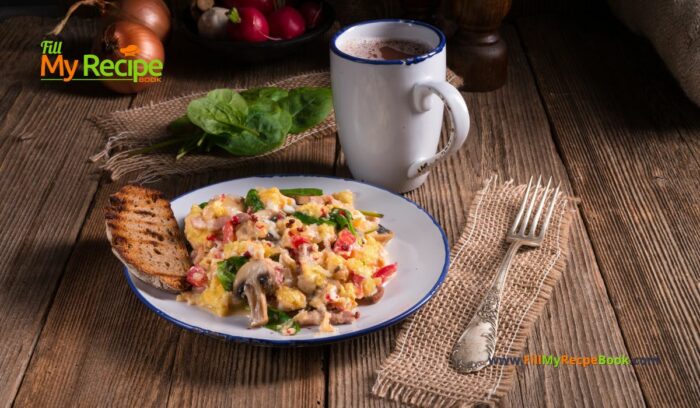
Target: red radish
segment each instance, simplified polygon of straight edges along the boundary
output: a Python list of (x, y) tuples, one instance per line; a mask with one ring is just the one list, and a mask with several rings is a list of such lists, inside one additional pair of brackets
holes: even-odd
[(260, 11), (266, 15), (274, 11), (275, 7), (274, 0), (226, 0), (223, 2), (226, 8), (233, 8), (252, 7)]
[(269, 15), (268, 21), (270, 22), (271, 36), (283, 39), (290, 39), (295, 38), (303, 34), (306, 28), (304, 19), (300, 13), (295, 9), (289, 6), (284, 6)]
[(315, 1), (305, 1), (299, 8), (299, 12), (303, 17), (305, 21), (306, 27), (310, 29), (315, 28), (321, 20), (322, 12), (322, 3)]
[(232, 8), (229, 13), (230, 22), (227, 27), (227, 31), (231, 39), (236, 41), (257, 42), (262, 42), (269, 39), (269, 25), (262, 12), (252, 7), (243, 7), (239, 8)]

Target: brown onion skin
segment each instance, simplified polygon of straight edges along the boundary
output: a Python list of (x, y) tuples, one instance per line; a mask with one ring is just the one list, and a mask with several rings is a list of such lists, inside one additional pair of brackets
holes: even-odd
[(171, 29), (171, 14), (169, 9), (163, 0), (120, 0), (114, 5), (106, 4), (104, 19), (106, 26), (120, 20), (128, 20), (146, 26), (154, 32), (163, 43), (168, 39)]
[[(105, 29), (103, 34), (97, 43), (95, 52), (103, 58), (108, 58), (113, 60), (124, 59), (130, 60), (141, 59), (148, 61), (159, 59), (164, 62), (165, 56), (163, 45), (155, 33), (146, 27), (130, 21), (122, 20), (111, 24)], [(125, 94), (132, 94), (138, 92), (152, 84), (148, 82), (138, 82), (113, 80), (103, 80), (102, 83), (108, 88), (118, 93)], [(124, 57), (119, 50), (132, 44), (138, 46), (140, 50), (138, 54), (132, 57)]]

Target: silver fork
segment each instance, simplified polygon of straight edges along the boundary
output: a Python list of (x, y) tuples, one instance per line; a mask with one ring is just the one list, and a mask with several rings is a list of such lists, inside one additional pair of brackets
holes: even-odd
[[(499, 319), (498, 315), (502, 292), (510, 264), (514, 256), (522, 246), (539, 248), (548, 229), (559, 192), (560, 184), (551, 194), (550, 189), (552, 181), (551, 176), (538, 204), (536, 203), (540, 189), (541, 175), (537, 181), (534, 191), (530, 196), (533, 178), (530, 178), (521, 206), (513, 224), (507, 234), (506, 241), (510, 242), (510, 246), (499, 267), (498, 272), (492, 284), (464, 332), (455, 344), (452, 351), (451, 360), (454, 367), (459, 373), (469, 373), (478, 371), (489, 365), (495, 351)], [(541, 227), (537, 233), (537, 227), (547, 200), (550, 195), (552, 200), (549, 205)], [(530, 218), (536, 205), (537, 209), (534, 218), (530, 223)]]

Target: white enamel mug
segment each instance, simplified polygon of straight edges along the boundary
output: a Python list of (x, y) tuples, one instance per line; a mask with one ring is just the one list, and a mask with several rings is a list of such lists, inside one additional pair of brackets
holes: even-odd
[[(341, 29), (331, 40), (330, 64), (334, 107), (340, 141), (352, 175), (357, 179), (379, 185), (397, 192), (407, 192), (423, 184), (431, 168), (459, 149), (467, 138), (470, 122), (467, 106), (459, 91), (446, 81), (446, 43), (444, 34), (434, 26), (421, 22), (408, 20), (388, 19), (361, 22)], [(343, 51), (345, 43), (355, 39), (377, 39), (408, 40), (429, 45), (432, 49), (426, 54), (402, 60), (375, 60), (356, 57)], [(444, 148), (437, 152), (443, 121), (443, 110), (446, 105), (450, 118), (448, 132), (449, 138)]]

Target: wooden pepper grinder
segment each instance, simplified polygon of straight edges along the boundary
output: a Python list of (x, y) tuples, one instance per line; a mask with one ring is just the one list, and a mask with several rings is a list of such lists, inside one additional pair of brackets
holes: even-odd
[(450, 0), (454, 15), (459, 25), (457, 32), (450, 40), (447, 53), (449, 66), (464, 79), (464, 85), (462, 89), (469, 91), (491, 91), (499, 88), (505, 83), (507, 70), (507, 47), (499, 32), (500, 24), (510, 9), (512, 0)]

